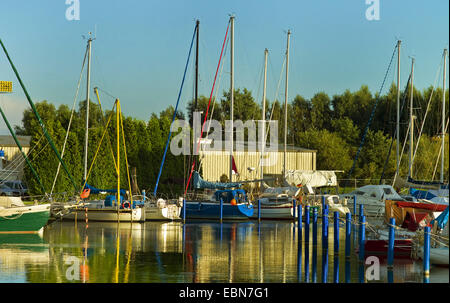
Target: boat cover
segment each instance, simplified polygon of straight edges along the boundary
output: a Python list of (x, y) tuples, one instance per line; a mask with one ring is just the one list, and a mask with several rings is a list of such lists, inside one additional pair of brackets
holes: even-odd
[(444, 229), (444, 228), (448, 221), (449, 213), (449, 208), (447, 205), (447, 207), (436, 219), (432, 220), (431, 224), (432, 223), (433, 225), (435, 220), (436, 221), (438, 225), (438, 228), (442, 229), (440, 230)]
[(194, 175), (193, 184), (195, 189), (223, 189), (240, 187), (242, 183), (232, 182), (227, 183), (217, 182), (211, 182), (203, 180), (200, 175), (197, 171), (194, 171)]
[(337, 177), (334, 171), (329, 171), (297, 170), (288, 170), (286, 173), (285, 178), (289, 185), (294, 186), (302, 185), (305, 186), (309, 185), (312, 187), (338, 186)]
[[(98, 194), (102, 192), (113, 193), (117, 193), (117, 189), (99, 189), (92, 186), (86, 183), (84, 189), (90, 189), (90, 194)], [(121, 189), (120, 192), (121, 195), (126, 195), (126, 191), (125, 189)]]

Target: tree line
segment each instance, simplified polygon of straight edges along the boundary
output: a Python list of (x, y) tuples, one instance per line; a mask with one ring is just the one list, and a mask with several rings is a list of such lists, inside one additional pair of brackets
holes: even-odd
[[(309, 100), (297, 94), (288, 104), (287, 143), (300, 147), (317, 150), (317, 170), (344, 170), (338, 178), (345, 179), (352, 166), (363, 135), (376, 102), (377, 106), (357, 162), (350, 178), (363, 179), (379, 179), (384, 171), (384, 179), (392, 179), (396, 169), (395, 139), (389, 159), (386, 163), (396, 125), (397, 88), (393, 83), (386, 94), (380, 96), (372, 94), (364, 84), (358, 91), (347, 90), (331, 97), (324, 92), (318, 92)], [(123, 125), (129, 166), (136, 168), (136, 180), (140, 189), (153, 193), (174, 111), (173, 106), (169, 106), (159, 114), (153, 113), (147, 121), (124, 116)], [(413, 178), (431, 181), (441, 145), (442, 89), (429, 87), (422, 91), (415, 89), (413, 94), (415, 119), (414, 136), (416, 141), (430, 97), (431, 101), (414, 162)], [(23, 112), (22, 125), (14, 127), (17, 134), (32, 136), (29, 157), (48, 193), (51, 189), (58, 165), (58, 161), (42, 135), (42, 129), (29, 108)], [(81, 185), (83, 180), (86, 101), (82, 101), (74, 115), (66, 146), (64, 161), (76, 181)], [(111, 153), (115, 152), (116, 141), (115, 128), (115, 115), (112, 115), (111, 121), (88, 180), (89, 184), (99, 188), (115, 188), (117, 178)], [(174, 156), (168, 151), (157, 192), (169, 196), (175, 196), (183, 192), (192, 159), (186, 155)], [(61, 152), (71, 114), (70, 108), (66, 105), (55, 106), (47, 101), (37, 102), (36, 107), (49, 133)], [(234, 90), (234, 120), (262, 120), (261, 100), (255, 100), (251, 91), (245, 88)], [(100, 106), (91, 100), (90, 104), (88, 157), (90, 166), (105, 128), (105, 122), (112, 111), (102, 112)], [(267, 101), (265, 119), (278, 120), (279, 143), (284, 143), (284, 103), (276, 100), (272, 102)], [(230, 118), (230, 92), (224, 92), (221, 98), (214, 103), (214, 111), (208, 114), (222, 123)], [(189, 119), (192, 126), (192, 110), (203, 111), (202, 122), (209, 99), (200, 95), (195, 108), (194, 99), (187, 102), (186, 113), (178, 111), (177, 119)], [(400, 119), (400, 151), (406, 138), (409, 120), (409, 90), (399, 97), (406, 100)], [(61, 168), (53, 193), (74, 191), (70, 181)], [(31, 193), (37, 194), (41, 191), (29, 168), (25, 167), (24, 174)], [(400, 176), (408, 175), (408, 142), (406, 142), (400, 168)], [(126, 168), (121, 166), (121, 188), (127, 188)], [(448, 176), (448, 134), (446, 138), (445, 176)], [(439, 179), (440, 163), (433, 179)], [(446, 109), (450, 108), (446, 89)]]

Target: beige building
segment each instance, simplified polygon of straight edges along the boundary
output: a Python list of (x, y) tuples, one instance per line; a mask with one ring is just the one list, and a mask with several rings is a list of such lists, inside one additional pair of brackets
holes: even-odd
[[(0, 180), (20, 180), (23, 176), (23, 169), (25, 162), (19, 148), (16, 144), (13, 137), (8, 135), (0, 135), (0, 154), (3, 150), (3, 155), (0, 162)], [(30, 146), (31, 136), (17, 136), (17, 138), (22, 147), (23, 152), (26, 154), (30, 151)]]
[[(202, 162), (201, 167), (201, 175), (204, 180), (215, 182), (220, 181), (220, 177), (223, 175), (229, 176), (230, 166), (230, 160), (229, 151), (220, 150), (218, 151), (200, 151), (199, 154)], [(239, 176), (234, 176), (233, 181), (240, 181), (260, 179), (261, 173), (260, 161), (261, 157), (261, 152), (258, 150), (254, 151), (234, 151), (233, 155)], [(286, 159), (286, 170), (316, 170), (316, 155), (317, 151), (293, 146), (287, 146)], [(284, 145), (280, 144), (277, 151), (265, 152), (264, 160), (266, 164), (263, 168), (263, 175), (268, 176), (281, 175), (283, 171), (284, 153)]]

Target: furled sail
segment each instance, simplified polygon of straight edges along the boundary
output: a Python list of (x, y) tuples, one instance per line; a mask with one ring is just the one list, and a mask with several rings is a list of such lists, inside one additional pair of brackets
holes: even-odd
[(193, 184), (195, 189), (220, 189), (233, 188), (240, 187), (241, 183), (232, 182), (228, 183), (216, 182), (211, 182), (203, 180), (200, 175), (197, 171), (193, 171)]

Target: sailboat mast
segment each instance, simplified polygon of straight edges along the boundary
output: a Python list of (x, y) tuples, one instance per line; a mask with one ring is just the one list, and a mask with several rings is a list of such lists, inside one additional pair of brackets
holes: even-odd
[(398, 40), (397, 45), (397, 52), (398, 56), (397, 65), (397, 101), (396, 108), (397, 106), (396, 112), (397, 110), (396, 125), (396, 135), (397, 139), (396, 150), (396, 176), (400, 175), (399, 174), (399, 168), (400, 158), (399, 154), (400, 140), (400, 56), (401, 40)]
[(268, 49), (266, 48), (264, 52), (264, 78), (263, 87), (262, 108), (262, 127), (261, 133), (262, 135), (261, 148), (260, 167), (261, 171), (260, 175), (262, 180), (264, 175), (263, 170), (264, 169), (263, 162), (263, 157), (265, 145), (266, 145), (265, 140), (265, 116), (266, 108), (265, 110), (266, 96), (266, 91), (267, 71), (267, 67)]
[(440, 182), (443, 183), (444, 181), (444, 165), (445, 159), (444, 155), (445, 149), (445, 96), (446, 76), (446, 65), (447, 49), (444, 49), (444, 55), (443, 53), (444, 58), (443, 69), (443, 88), (442, 109), (442, 133), (441, 154), (441, 163)]
[(88, 39), (88, 55), (87, 72), (87, 76), (86, 97), (86, 119), (85, 140), (85, 144), (84, 165), (84, 180), (86, 181), (87, 176), (88, 144), (88, 140), (89, 118), (89, 110), (90, 88), (90, 73), (91, 51), (91, 45), (92, 39), (90, 36)]
[(230, 60), (231, 64), (230, 69), (230, 113), (231, 127), (230, 132), (231, 132), (230, 136), (231, 140), (230, 145), (231, 146), (230, 151), (230, 162), (229, 181), (233, 183), (233, 158), (234, 140), (234, 136), (233, 129), (234, 131), (233, 121), (234, 111), (233, 113), (234, 103), (234, 16), (230, 16), (230, 27), (231, 32), (230, 43), (231, 50), (230, 55)]
[(413, 113), (413, 90), (414, 86), (413, 85), (414, 65), (415, 60), (416, 59), (412, 58), (411, 73), (411, 82), (410, 103), (410, 137), (409, 158), (409, 177), (413, 178), (413, 135), (414, 131), (413, 120), (414, 120)]
[(291, 34), (290, 30), (288, 30), (287, 34), (287, 38), (286, 59), (286, 71), (285, 92), (285, 107), (284, 128), (284, 143), (283, 164), (283, 178), (285, 177), (286, 173), (286, 163), (287, 143), (287, 116), (288, 90), (288, 81), (289, 61), (289, 52), (290, 34)]
[[(200, 21), (196, 19), (196, 47), (195, 68), (195, 82), (194, 87), (195, 85), (194, 98), (194, 108), (193, 112), (197, 112), (198, 110), (198, 80), (199, 76), (198, 75), (198, 68), (199, 48), (199, 25)], [(196, 166), (195, 154), (194, 156), (193, 154), (193, 169), (196, 170), (195, 166)], [(193, 119), (194, 115), (192, 115)], [(194, 137), (193, 140), (195, 140)]]

